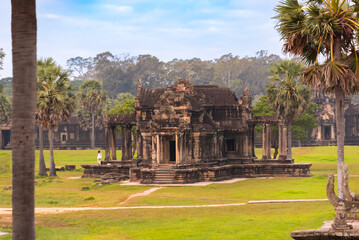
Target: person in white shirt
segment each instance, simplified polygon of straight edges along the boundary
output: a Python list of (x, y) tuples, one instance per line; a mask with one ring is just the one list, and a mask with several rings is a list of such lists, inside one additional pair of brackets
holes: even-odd
[(99, 150), (98, 152), (97, 159), (98, 164), (101, 165), (102, 158), (102, 154)]

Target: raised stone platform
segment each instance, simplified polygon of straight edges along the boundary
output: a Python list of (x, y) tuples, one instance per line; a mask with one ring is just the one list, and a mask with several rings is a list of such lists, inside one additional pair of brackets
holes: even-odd
[(347, 223), (353, 227), (352, 229), (348, 230), (336, 230), (331, 227), (333, 223), (333, 221), (327, 221), (323, 222), (323, 226), (318, 229), (310, 230), (294, 231), (290, 234), (293, 239), (300, 240), (354, 240), (354, 239), (358, 240), (359, 238), (359, 221), (351, 220), (347, 220)]
[(135, 160), (103, 162), (101, 165), (96, 164), (88, 165), (82, 165), (84, 172), (83, 178), (89, 177), (90, 178), (100, 177), (109, 173), (117, 173), (123, 176), (127, 176), (132, 181), (139, 182), (145, 184), (156, 184), (161, 183), (182, 184), (206, 181), (220, 181), (235, 178), (276, 177), (311, 177), (310, 168), (312, 164), (308, 163), (295, 163), (291, 160), (255, 160), (251, 163), (245, 163), (241, 160), (236, 161), (232, 160), (231, 161), (215, 162), (187, 165), (159, 165), (154, 168), (142, 163), (138, 164), (139, 163)]

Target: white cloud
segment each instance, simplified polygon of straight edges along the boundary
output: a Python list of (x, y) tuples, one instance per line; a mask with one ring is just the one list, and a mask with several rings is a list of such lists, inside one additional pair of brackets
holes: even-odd
[(101, 6), (103, 7), (103, 8), (114, 11), (120, 13), (129, 13), (133, 11), (133, 8), (130, 6), (125, 6), (109, 4), (105, 4)]

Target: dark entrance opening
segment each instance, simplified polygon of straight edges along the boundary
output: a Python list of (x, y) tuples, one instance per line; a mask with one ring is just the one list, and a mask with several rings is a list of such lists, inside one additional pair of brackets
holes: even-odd
[(330, 126), (326, 126), (324, 129), (325, 138), (326, 140), (330, 140), (331, 138), (331, 127)]
[(1, 148), (10, 148), (10, 130), (2, 130), (2, 144)]
[(169, 141), (170, 145), (170, 162), (175, 162), (176, 160), (176, 142), (174, 141)]

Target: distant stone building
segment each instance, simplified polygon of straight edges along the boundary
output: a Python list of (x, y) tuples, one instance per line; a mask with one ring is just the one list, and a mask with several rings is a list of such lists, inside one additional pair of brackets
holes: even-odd
[[(335, 100), (334, 96), (326, 94), (322, 91), (318, 90), (313, 90), (313, 97), (312, 101), (316, 103), (321, 109), (316, 113), (316, 117), (318, 122), (318, 127), (315, 129), (310, 129), (308, 133), (308, 141), (303, 144), (308, 145), (317, 145), (321, 146), (336, 145), (336, 128), (335, 105)], [(359, 145), (359, 105), (352, 105), (350, 102), (350, 98), (345, 98), (345, 145)]]
[[(272, 160), (270, 153), (270, 125), (279, 123), (278, 118), (269, 116), (253, 119), (250, 91), (247, 87), (239, 101), (234, 93), (227, 88), (221, 88), (217, 86), (196, 86), (185, 80), (180, 79), (172, 86), (167, 88), (153, 89), (144, 89), (139, 85), (134, 114), (125, 115), (109, 115), (106, 124), (106, 147), (105, 162), (100, 165), (82, 165), (85, 169), (84, 176), (89, 177), (111, 172), (123, 172), (124, 169), (128, 169), (131, 180), (146, 183), (184, 183), (209, 180), (209, 181), (227, 179), (234, 177), (277, 176), (310, 176), (309, 169), (311, 164), (294, 164), (292, 159), (286, 161), (286, 142), (284, 125), (280, 123), (280, 160)], [(255, 157), (254, 146), (254, 128), (255, 124), (263, 124), (263, 159), (259, 160)], [(118, 125), (122, 127), (122, 161), (117, 161), (116, 152), (116, 136), (115, 129)], [(135, 141), (137, 148), (137, 158), (133, 159), (131, 147)], [(130, 133), (134, 126), (136, 130), (136, 138)]]
[[(54, 132), (54, 149), (86, 149), (91, 147), (91, 129), (86, 130), (82, 129), (76, 116), (72, 116), (67, 122), (61, 122), (58, 127)], [(0, 149), (11, 149), (11, 130), (10, 132), (11, 126), (9, 125), (0, 125)], [(96, 127), (95, 130), (95, 144), (96, 148), (105, 148), (105, 129)], [(44, 129), (44, 148), (49, 148), (48, 132)], [(37, 148), (39, 145), (39, 129), (40, 128), (36, 127), (36, 131), (35, 142)]]

